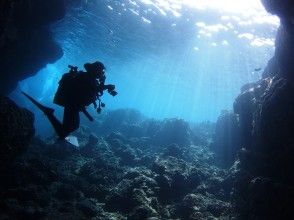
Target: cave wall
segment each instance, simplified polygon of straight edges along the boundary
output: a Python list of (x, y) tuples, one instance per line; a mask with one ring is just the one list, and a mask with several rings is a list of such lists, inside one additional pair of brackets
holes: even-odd
[(273, 57), (269, 62), (262, 75), (262, 79), (257, 82), (244, 86), (240, 94), (236, 99), (234, 105), (234, 112), (238, 114), (240, 127), (242, 136), (241, 143), (242, 150), (238, 153), (238, 158), (231, 170), (231, 176), (234, 182), (234, 186), (232, 192), (232, 199), (236, 214), (239, 219), (288, 219), (293, 218), (294, 200), (293, 202), (294, 190), (294, 176), (293, 172), (294, 166), (294, 102), (293, 98), (294, 88), (294, 63), (292, 60), (294, 53), (294, 7), (292, 1), (288, 0), (261, 0), (268, 12), (279, 16), (281, 20), (281, 24), (276, 37), (275, 45), (276, 49)]
[(271, 75), (276, 74), (280, 76), (288, 79), (292, 81), (294, 80), (294, 63), (292, 59), (294, 52), (294, 2), (290, 0), (261, 0), (264, 6), (268, 12), (273, 14), (279, 16), (281, 23), (280, 27), (277, 34), (275, 44), (276, 49), (275, 50), (275, 54), (268, 66), (263, 75), (264, 77), (268, 76), (268, 73), (271, 72)]
[(0, 97), (0, 147), (0, 171), (4, 167), (13, 160), (18, 156), (25, 152), (27, 148), (32, 137), (34, 136), (35, 130), (33, 125), (34, 121), (34, 115), (29, 111), (23, 108), (18, 107), (15, 103), (8, 98), (4, 97)]
[(1, 72), (0, 77), (0, 94), (5, 95), (14, 89), (18, 81), (26, 78), (34, 74), (49, 63), (53, 63), (63, 55), (62, 49), (60, 47), (55, 41), (50, 30), (50, 24), (64, 17), (65, 11), (65, 6), (63, 0), (52, 0), (48, 1), (44, 0), (2, 0), (0, 3), (0, 65)]
[(10, 93), (16, 86), (18, 81), (35, 74), (49, 63), (53, 63), (63, 55), (63, 51), (55, 41), (50, 30), (50, 24), (64, 17), (65, 13), (65, 6), (63, 0), (2, 0), (0, 3), (0, 93), (0, 156), (0, 170), (4, 169), (18, 156), (25, 152), (35, 132), (34, 127), (34, 115), (29, 111), (18, 106), (12, 101), (4, 96)]

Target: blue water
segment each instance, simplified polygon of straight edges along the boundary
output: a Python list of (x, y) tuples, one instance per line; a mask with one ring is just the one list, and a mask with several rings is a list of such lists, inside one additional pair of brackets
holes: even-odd
[[(262, 71), (253, 71), (257, 68), (264, 68), (267, 62), (274, 52), (273, 40), (277, 29), (277, 25), (257, 18), (252, 24), (243, 21), (249, 21), (250, 14), (231, 14), (227, 11), (211, 9), (196, 9), (182, 5), (180, 9), (176, 4), (172, 5), (171, 1), (137, 1), (86, 1), (68, 8), (68, 12), (65, 18), (51, 27), (56, 39), (61, 45), (64, 51), (64, 56), (55, 63), (49, 64), (35, 76), (21, 82), (19, 88), (27, 92), (45, 104), (61, 110), (51, 102), (62, 74), (66, 73), (68, 64), (75, 65), (82, 69), (84, 63), (99, 60), (106, 64), (107, 72), (107, 83), (115, 84), (119, 94), (115, 97), (105, 94), (102, 99), (106, 104), (106, 109), (129, 108), (137, 109), (147, 116), (159, 119), (175, 117), (184, 119), (192, 122), (215, 121), (222, 110), (231, 110), (235, 98), (240, 92), (240, 87), (246, 83), (255, 81), (260, 78)], [(37, 113), (37, 123), (41, 124), (46, 130), (48, 122), (42, 114)]]

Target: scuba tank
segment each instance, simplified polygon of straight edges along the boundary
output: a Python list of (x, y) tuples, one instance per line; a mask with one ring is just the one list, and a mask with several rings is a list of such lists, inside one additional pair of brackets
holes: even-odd
[(78, 75), (78, 67), (70, 65), (67, 66), (71, 69), (70, 70), (69, 72), (64, 74), (59, 82), (59, 85), (53, 101), (54, 103), (63, 107), (74, 104), (74, 97), (75, 89), (76, 79)]

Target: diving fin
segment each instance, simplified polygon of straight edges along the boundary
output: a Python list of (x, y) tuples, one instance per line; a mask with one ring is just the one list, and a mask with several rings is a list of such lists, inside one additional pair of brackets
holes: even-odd
[(77, 137), (75, 136), (69, 135), (71, 136), (67, 136), (65, 139), (66, 141), (76, 147), (79, 147), (79, 143)]
[(54, 109), (47, 107), (41, 104), (33, 98), (24, 92), (21, 91), (22, 94), (24, 95), (35, 105), (43, 112), (47, 115), (49, 114), (53, 114), (54, 113)]

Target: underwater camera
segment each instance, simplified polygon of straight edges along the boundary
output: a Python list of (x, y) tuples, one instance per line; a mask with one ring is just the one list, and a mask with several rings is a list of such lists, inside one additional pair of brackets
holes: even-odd
[(70, 68), (70, 73), (77, 73), (78, 67), (76, 66), (68, 65), (68, 68)]
[(115, 90), (115, 85), (108, 85), (107, 87), (107, 91), (110, 95), (115, 96), (118, 94)]

